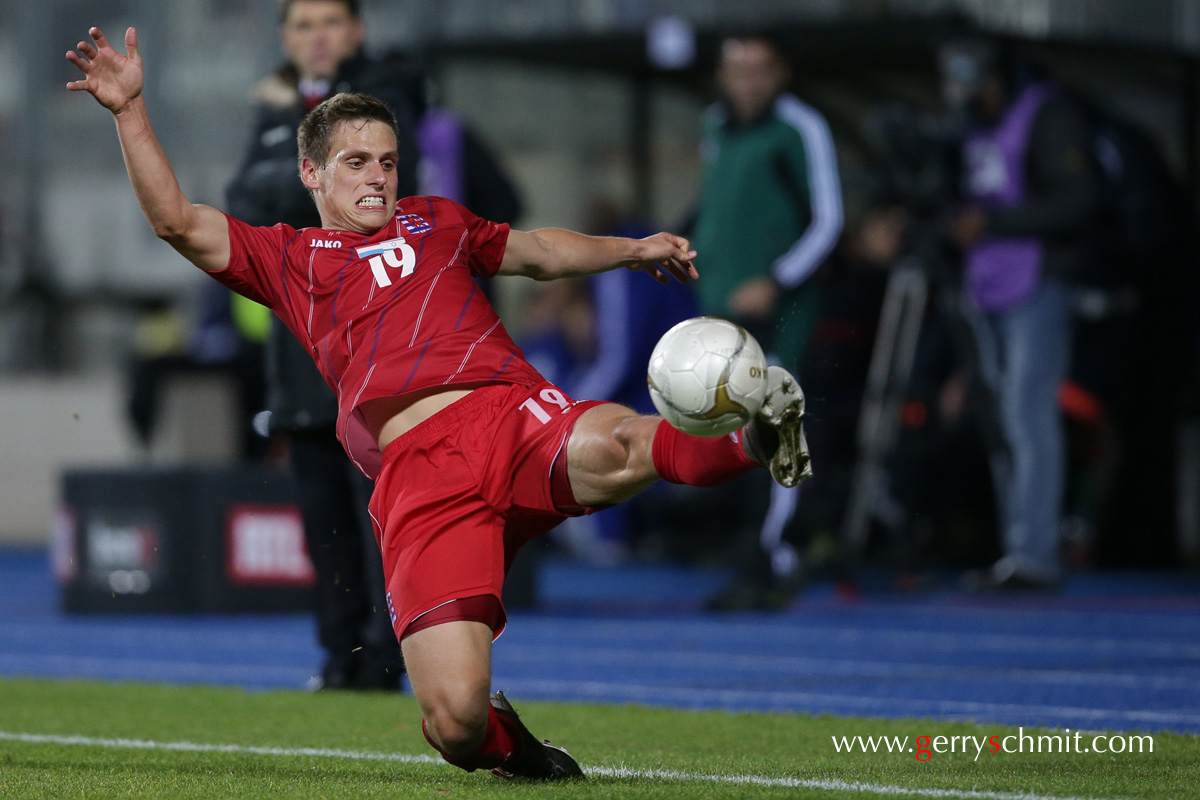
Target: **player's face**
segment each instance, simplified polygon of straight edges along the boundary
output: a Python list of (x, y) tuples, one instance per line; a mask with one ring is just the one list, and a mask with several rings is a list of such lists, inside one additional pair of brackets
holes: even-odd
[(312, 79), (331, 79), (336, 75), (339, 65), (355, 53), (362, 44), (364, 36), (362, 21), (352, 15), (345, 4), (331, 0), (297, 0), (289, 9), (281, 30), (282, 47), (302, 77)]
[(335, 131), (328, 158), (324, 166), (318, 166), (306, 158), (301, 165), (301, 177), (307, 187), (312, 190), (324, 228), (349, 231), (369, 235), (376, 232), (389, 222), (394, 214), (398, 188), (397, 168), (398, 156), (396, 138), (390, 126), (378, 121), (352, 120), (340, 124)]
[(763, 113), (785, 87), (790, 77), (788, 68), (768, 43), (749, 40), (732, 40), (723, 45), (718, 77), (738, 119), (744, 121), (756, 118)]

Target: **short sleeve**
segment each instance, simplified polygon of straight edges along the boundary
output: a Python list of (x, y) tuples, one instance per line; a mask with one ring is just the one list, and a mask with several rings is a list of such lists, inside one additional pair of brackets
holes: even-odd
[(451, 201), (446, 201), (452, 204), (467, 228), (468, 266), (475, 277), (489, 278), (495, 275), (499, 269), (505, 252), (510, 228), (509, 224), (492, 222), (479, 217), (461, 204)]
[(229, 224), (230, 260), (225, 270), (208, 274), (233, 291), (276, 311), (280, 307), (285, 268), (287, 245), (298, 233), (288, 225), (280, 224), (270, 227), (256, 227), (226, 215)]

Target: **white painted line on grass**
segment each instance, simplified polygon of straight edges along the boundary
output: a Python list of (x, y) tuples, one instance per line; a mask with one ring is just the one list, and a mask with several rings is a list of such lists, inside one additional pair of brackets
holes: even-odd
[[(971, 800), (1096, 800), (1100, 799), (1039, 795), (1022, 792), (1001, 792), (915, 787), (828, 780), (729, 774), (709, 774), (659, 769), (643, 770), (620, 767), (585, 767), (587, 775), (617, 778), (649, 779), (790, 788), (804, 788), (843, 793), (870, 793), (899, 796), (945, 798), (965, 798)], [(392, 753), (378, 753), (320, 748), (290, 748), (155, 741), (6, 732), (0, 730), (0, 741), (109, 748), (164, 750), (182, 752), (247, 754), (290, 757), (322, 757), (374, 761), (445, 765), (442, 760), (433, 756)]]
[(427, 755), (412, 755), (393, 753), (372, 753), (320, 748), (288, 748), (234, 745), (223, 745), (186, 742), (161, 742), (115, 738), (97, 738), (73, 735), (71, 736), (0, 732), (0, 740), (14, 741), (37, 744), (51, 744), (130, 749), (163, 750), (203, 753), (207, 752), (283, 756), (307, 756), (409, 763), (444, 763), (438, 758)]

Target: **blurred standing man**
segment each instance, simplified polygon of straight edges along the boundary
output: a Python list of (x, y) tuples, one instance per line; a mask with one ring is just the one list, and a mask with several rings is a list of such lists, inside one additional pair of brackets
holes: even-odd
[(1061, 581), (1059, 534), (1064, 492), (1065, 443), (1057, 392), (1068, 374), (1072, 345), (1072, 282), (1089, 263), (1088, 238), (1094, 233), (1101, 198), (1099, 180), (1092, 160), (1088, 125), (1079, 108), (1062, 97), (1055, 84), (1026, 75), (984, 45), (974, 48), (948, 48), (942, 55), (946, 100), (968, 112), (973, 126), (963, 144), (964, 189), (970, 205), (953, 222), (951, 235), (964, 250), (966, 292), (973, 306), (981, 372), (998, 400), (1001, 424), (1008, 448), (1007, 458), (992, 458), (1005, 555), (981, 578), (983, 588), (1047, 588)]
[[(273, 316), (267, 350), (269, 432), (288, 440), (290, 465), (298, 481), (308, 549), (317, 575), (316, 604), (319, 642), (327, 655), (319, 682), (321, 688), (399, 690), (403, 663), (384, 603), (384, 577), (367, 509), (372, 484), (348, 461), (335, 435), (338, 401), (315, 367), (310, 356), (278, 319)], [(363, 55), (364, 27), (357, 0), (284, 0), (281, 6), (281, 44), (288, 61), (255, 88), (258, 111), (249, 152), (226, 193), (230, 214), (254, 225), (270, 226), (281, 221), (297, 228), (320, 226), (320, 216), (297, 170), (297, 130), (306, 113), (334, 92), (365, 91), (383, 99), (397, 116), (400, 133), (397, 169), (401, 196), (415, 194), (418, 152), (403, 76)]]
[[(815, 322), (817, 297), (808, 279), (830, 255), (843, 229), (843, 209), (835, 149), (828, 125), (820, 113), (785, 90), (791, 79), (791, 69), (778, 43), (766, 35), (733, 36), (722, 42), (717, 77), (725, 97), (706, 112), (702, 145), (703, 179), (692, 239), (704, 259), (705, 277), (696, 287), (706, 314), (729, 318), (745, 326), (779, 362), (792, 371), (798, 367)], [(781, 538), (795, 510), (798, 492), (775, 485), (761, 536), (762, 546), (770, 560), (772, 577), (765, 583), (788, 584), (799, 568), (794, 549)], [(763, 575), (747, 575), (727, 593), (711, 599), (714, 608), (778, 606), (790, 599), (790, 591), (773, 598), (765, 586)]]

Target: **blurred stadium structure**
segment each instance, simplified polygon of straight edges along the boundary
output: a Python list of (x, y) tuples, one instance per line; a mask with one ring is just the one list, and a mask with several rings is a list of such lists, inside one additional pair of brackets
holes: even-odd
[[(431, 63), (445, 104), (464, 115), (495, 147), (522, 188), (529, 208), (522, 227), (583, 225), (589, 198), (603, 193), (621, 198), (640, 216), (668, 226), (686, 210), (695, 189), (700, 112), (712, 96), (711, 59), (719, 36), (733, 28), (771, 28), (795, 58), (797, 90), (831, 119), (851, 203), (873, 154), (861, 124), (868, 110), (889, 99), (932, 111), (939, 105), (934, 48), (949, 37), (975, 31), (1021, 42), (1061, 76), (1151, 129), (1185, 188), (1193, 220), (1200, 192), (1200, 0), (1147, 3), (1134, 0), (810, 0), (579, 0), (407, 0), (401, 3), (365, 0), (370, 51), (404, 50)], [(249, 131), (251, 85), (279, 61), (275, 2), (113, 0), (99, 7), (84, 0), (0, 0), (0, 132), (0, 410), (0, 541), (44, 542), (62, 465), (132, 463), (140, 459), (123, 416), (122, 372), (147, 307), (183, 307), (203, 279), (153, 236), (135, 207), (106, 114), (62, 87), (73, 71), (61, 55), (95, 24), (111, 34), (137, 24), (149, 70), (147, 92), (158, 132), (191, 199), (218, 206)]]

